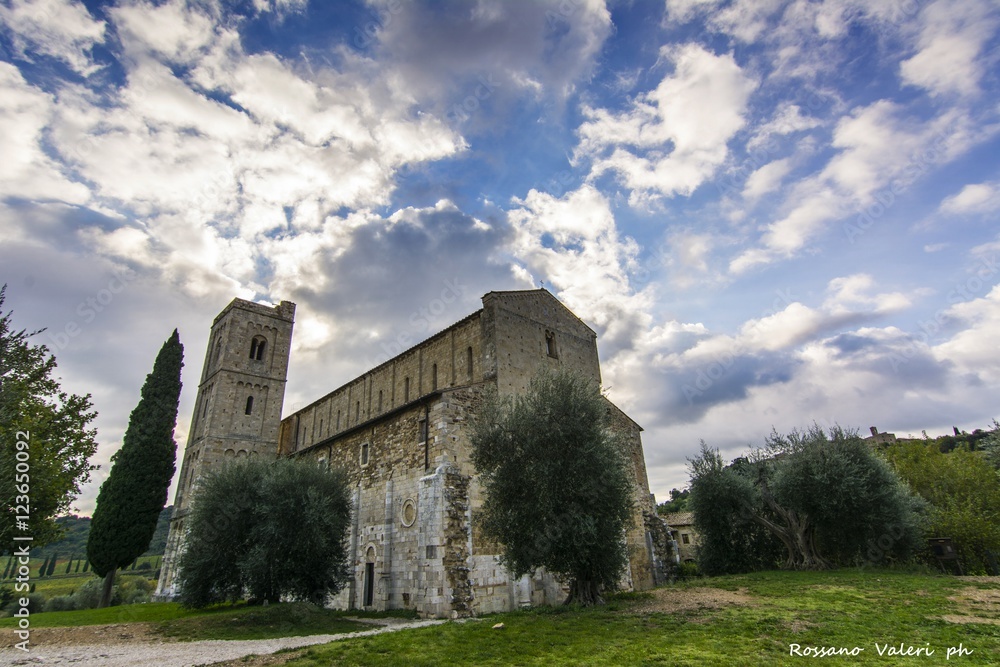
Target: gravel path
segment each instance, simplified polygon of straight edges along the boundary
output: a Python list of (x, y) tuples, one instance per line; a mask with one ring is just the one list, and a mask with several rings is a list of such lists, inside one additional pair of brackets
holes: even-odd
[(13, 648), (0, 649), (0, 667), (47, 665), (62, 665), (112, 667), (134, 667), (139, 664), (154, 667), (188, 667), (235, 659), (252, 654), (270, 654), (282, 649), (325, 643), (356, 637), (369, 636), (411, 628), (443, 624), (445, 620), (422, 620), (389, 625), (361, 632), (283, 638), (266, 640), (212, 640), (185, 642), (146, 642), (107, 644), (56, 645), (52, 646), (32, 645), (29, 654)]

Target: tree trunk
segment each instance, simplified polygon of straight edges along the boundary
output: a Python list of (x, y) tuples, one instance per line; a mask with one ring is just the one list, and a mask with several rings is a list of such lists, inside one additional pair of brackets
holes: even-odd
[(113, 568), (105, 575), (102, 596), (98, 608), (104, 608), (110, 605), (115, 577), (116, 573), (116, 569)]
[(571, 584), (570, 592), (564, 604), (578, 604), (582, 606), (586, 606), (603, 605), (605, 602), (601, 594), (598, 582), (588, 580), (574, 579)]

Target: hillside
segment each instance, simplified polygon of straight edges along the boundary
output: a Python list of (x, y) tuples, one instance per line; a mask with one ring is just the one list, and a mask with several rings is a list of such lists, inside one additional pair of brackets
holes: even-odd
[[(86, 553), (86, 547), (90, 529), (91, 517), (68, 515), (55, 520), (65, 531), (63, 538), (40, 548), (32, 549), (31, 558), (48, 558), (55, 554), (62, 557), (83, 557)], [(161, 511), (151, 543), (144, 556), (163, 555), (169, 530), (169, 523), (173, 508), (172, 504)]]

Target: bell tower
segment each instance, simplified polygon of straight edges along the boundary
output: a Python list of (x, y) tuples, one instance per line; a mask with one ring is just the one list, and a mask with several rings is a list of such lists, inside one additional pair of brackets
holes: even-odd
[(284, 300), (275, 308), (236, 298), (215, 319), (212, 326), (174, 504), (166, 550), (156, 593), (157, 599), (171, 599), (176, 593), (176, 560), (183, 545), (184, 525), (198, 481), (206, 472), (230, 459), (258, 456), (276, 457), (278, 452), (278, 435), (289, 360), (295, 304)]

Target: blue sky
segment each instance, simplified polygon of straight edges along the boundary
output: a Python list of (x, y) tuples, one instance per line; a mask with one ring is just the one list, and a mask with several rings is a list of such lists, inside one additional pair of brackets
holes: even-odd
[(119, 2), (6, 0), (0, 4), (0, 270), (18, 326), (49, 329), (38, 337), (55, 351), (66, 390), (94, 394), (102, 467), (76, 505), (88, 513), (156, 352), (175, 326), (187, 351), (177, 441), (184, 445), (209, 325), (232, 297), (299, 304), (285, 412), (303, 406), (393, 353), (474, 311), (487, 291), (547, 287), (598, 332), (605, 387), (612, 399), (642, 425), (651, 488), (661, 498), (687, 482), (686, 462), (702, 438), (730, 456), (771, 432), (820, 423), (914, 434), (986, 427), (999, 415), (1000, 365), (995, 333), (1000, 327), (1000, 80), (1000, 8), (987, 0), (667, 0), (663, 2), (309, 2), (302, 0)]

